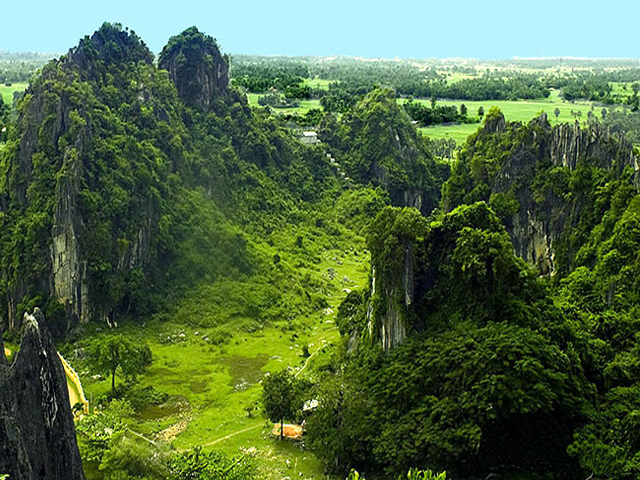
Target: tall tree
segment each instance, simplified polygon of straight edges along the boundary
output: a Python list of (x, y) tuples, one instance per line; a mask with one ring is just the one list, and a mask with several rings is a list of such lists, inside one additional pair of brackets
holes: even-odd
[(107, 336), (100, 337), (93, 341), (89, 348), (89, 359), (95, 370), (102, 374), (111, 375), (112, 393), (115, 393), (116, 387), (116, 374), (119, 369), (126, 378), (134, 378), (137, 374), (141, 373), (151, 364), (152, 356), (150, 348), (146, 345), (139, 346), (122, 335)]
[(271, 421), (280, 423), (280, 439), (283, 440), (284, 420), (293, 418), (296, 410), (296, 398), (295, 377), (286, 369), (279, 372), (273, 373), (263, 379), (262, 386), (263, 386), (262, 399), (264, 408), (268, 416)]

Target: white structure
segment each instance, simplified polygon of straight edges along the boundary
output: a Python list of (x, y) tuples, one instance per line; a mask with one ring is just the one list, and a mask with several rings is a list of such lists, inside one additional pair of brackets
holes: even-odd
[(302, 132), (302, 133), (299, 138), (302, 143), (310, 145), (314, 145), (319, 143), (319, 140), (316, 132), (312, 131), (305, 131), (307, 132)]

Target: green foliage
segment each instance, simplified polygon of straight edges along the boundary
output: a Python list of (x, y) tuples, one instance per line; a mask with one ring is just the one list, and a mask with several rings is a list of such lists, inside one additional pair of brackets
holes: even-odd
[(136, 375), (141, 373), (152, 363), (151, 351), (147, 345), (138, 345), (121, 335), (107, 335), (105, 336), (97, 337), (88, 348), (90, 362), (94, 370), (98, 373), (112, 376), (112, 394), (115, 394), (116, 384), (116, 372), (120, 371), (128, 380), (135, 380)]
[(424, 470), (410, 469), (407, 475), (407, 480), (446, 480), (446, 471), (437, 474), (430, 470)]
[(150, 441), (122, 433), (113, 434), (109, 450), (105, 450), (99, 469), (107, 480), (135, 479), (144, 480), (167, 478), (168, 470), (168, 461), (169, 455), (168, 451), (150, 443)]
[(219, 452), (214, 451), (204, 452), (201, 447), (197, 447), (192, 450), (174, 455), (170, 463), (170, 474), (168, 478), (172, 480), (188, 480), (192, 479), (207, 480), (250, 480), (257, 477), (254, 466), (245, 457), (231, 458)]
[[(369, 228), (368, 242), (376, 279), (376, 297), (370, 300), (358, 291), (348, 295), (338, 311), (337, 322), (342, 333), (352, 336), (355, 329), (366, 330), (364, 318), (368, 303), (372, 304), (374, 324), (384, 323), (388, 302), (394, 302), (411, 334), (406, 341), (385, 355), (364, 343), (346, 358), (341, 371), (322, 378), (316, 390), (320, 408), (308, 422), (309, 443), (337, 471), (382, 469), (390, 476), (419, 465), (433, 465), (465, 475), (497, 465), (514, 465), (527, 470), (573, 471), (565, 452), (576, 427), (580, 425), (596, 389), (586, 380), (579, 351), (586, 346), (572, 327), (564, 322), (561, 310), (552, 303), (545, 288), (524, 263), (515, 257), (510, 239), (499, 219), (483, 202), (425, 219), (416, 210), (384, 208)], [(413, 264), (413, 292), (421, 292), (407, 307), (404, 292), (408, 257)], [(372, 340), (378, 342), (375, 327)]]
[[(406, 477), (409, 480), (446, 480), (446, 471), (439, 474), (436, 474), (432, 471), (428, 469), (426, 470), (410, 469), (407, 474)], [(355, 470), (351, 470), (346, 480), (363, 480), (366, 478), (361, 475)], [(398, 480), (402, 480), (405, 476), (402, 475), (398, 477)]]
[(281, 422), (281, 428), (280, 437), (282, 440), (284, 420), (291, 420), (295, 419), (297, 412), (302, 406), (303, 402), (301, 388), (302, 384), (286, 369), (270, 374), (263, 379), (262, 384), (262, 402), (266, 413), (269, 419), (274, 422)]
[(435, 106), (432, 108), (428, 108), (410, 98), (407, 102), (402, 105), (412, 119), (424, 127), (437, 124), (458, 122), (463, 123), (476, 123), (477, 119), (471, 119), (467, 117), (467, 108), (462, 104), (459, 112), (455, 106)]
[(79, 447), (82, 458), (86, 461), (99, 463), (102, 459), (105, 452), (110, 449), (115, 435), (125, 432), (127, 429), (125, 419), (133, 414), (133, 409), (128, 401), (122, 400), (113, 400), (103, 409), (95, 414), (83, 416), (76, 425)]
[(437, 204), (439, 193), (439, 183), (448, 175), (448, 167), (435, 161), (428, 150), (426, 140), (418, 135), (408, 115), (396, 102), (394, 91), (378, 88), (372, 91), (338, 122), (329, 117), (324, 120), (319, 132), (321, 138), (337, 151), (333, 153), (350, 178), (365, 185), (370, 183), (383, 188), (389, 195), (391, 203), (395, 205), (405, 205), (405, 195), (413, 193), (421, 199), (421, 210), (428, 212)]

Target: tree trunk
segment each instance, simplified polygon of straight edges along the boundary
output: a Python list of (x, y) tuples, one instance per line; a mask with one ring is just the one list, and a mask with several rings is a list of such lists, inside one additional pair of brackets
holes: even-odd
[(280, 438), (281, 442), (283, 439), (283, 424), (284, 420), (282, 418), (281, 423)]
[(115, 368), (112, 372), (112, 393), (115, 394), (115, 375), (116, 373)]

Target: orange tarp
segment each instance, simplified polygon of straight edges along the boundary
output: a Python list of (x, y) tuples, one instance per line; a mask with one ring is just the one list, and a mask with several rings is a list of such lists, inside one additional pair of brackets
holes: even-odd
[[(283, 436), (287, 438), (297, 440), (302, 438), (303, 431), (303, 427), (301, 425), (291, 424), (284, 424), (283, 429)], [(281, 427), (280, 423), (276, 423), (273, 428), (272, 435), (280, 437)]]

